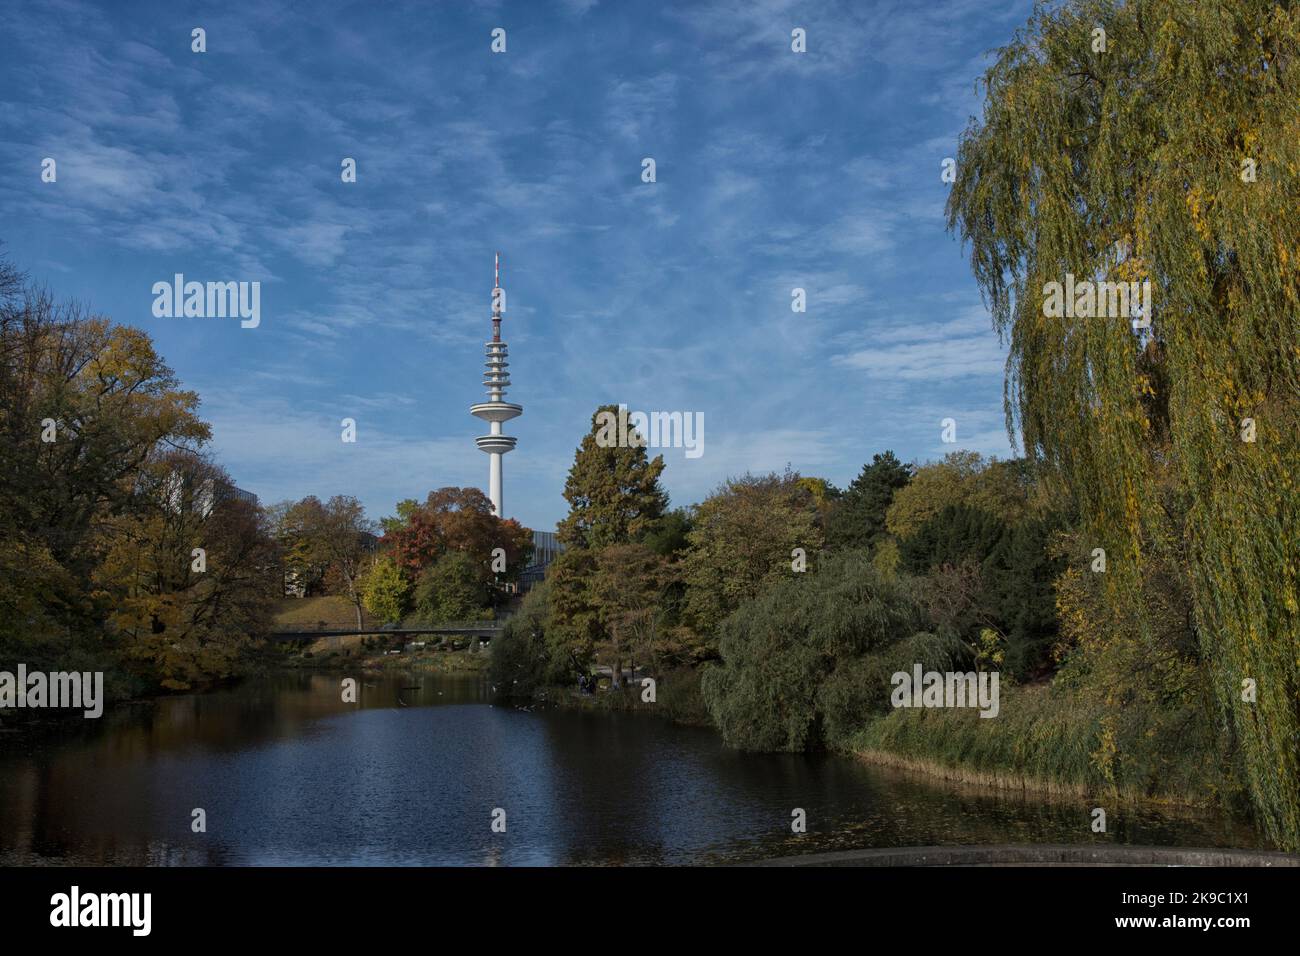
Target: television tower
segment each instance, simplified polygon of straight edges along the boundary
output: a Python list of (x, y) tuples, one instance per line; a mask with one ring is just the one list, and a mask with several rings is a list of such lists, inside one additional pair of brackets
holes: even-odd
[(486, 358), (483, 385), (487, 388), (489, 400), (471, 406), (471, 415), (490, 423), (490, 434), (476, 438), (477, 447), (490, 455), (489, 494), (495, 515), (504, 518), (502, 456), (515, 448), (517, 439), (501, 433), (501, 424), (522, 414), (523, 406), (502, 401), (510, 383), (507, 370), (508, 346), (499, 336), (504, 309), (504, 294), (500, 282), (500, 256), (498, 251), (495, 261), (495, 276), (492, 299), (492, 340), (486, 344)]

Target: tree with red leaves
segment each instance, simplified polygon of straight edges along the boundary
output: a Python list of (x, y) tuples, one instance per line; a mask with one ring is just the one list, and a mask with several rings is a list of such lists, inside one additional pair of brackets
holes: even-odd
[[(533, 552), (531, 533), (514, 519), (502, 520), (493, 514), (490, 500), (477, 488), (444, 487), (429, 493), (424, 504), (399, 506), (399, 514), (405, 514), (405, 522), (387, 519), (385, 542), (397, 564), (413, 581), (446, 554), (455, 552), (467, 554), (483, 566), (485, 577), (502, 582), (517, 581)], [(504, 549), (504, 561), (494, 561), (493, 551), (498, 548)]]

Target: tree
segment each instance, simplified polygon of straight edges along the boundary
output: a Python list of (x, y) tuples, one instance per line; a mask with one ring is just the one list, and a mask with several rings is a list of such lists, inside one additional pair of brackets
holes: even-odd
[(688, 550), (683, 559), (683, 576), (687, 586), (685, 618), (695, 632), (710, 639), (725, 615), (776, 581), (794, 573), (795, 548), (802, 548), (807, 560), (821, 550), (823, 543), (815, 498), (798, 474), (788, 471), (784, 474), (748, 475), (728, 480), (696, 508)]
[(596, 648), (609, 640), (608, 632), (590, 588), (590, 582), (598, 570), (597, 551), (583, 547), (573, 547), (562, 552), (548, 568), (546, 574), (550, 607), (550, 625), (546, 631), (546, 640), (554, 660), (568, 660), (576, 672), (584, 672)]
[(126, 640), (126, 659), (141, 665), (168, 689), (186, 690), (197, 682), (234, 676), (242, 653), (266, 630), (275, 589), (276, 548), (263, 514), (253, 505), (230, 494), (230, 480), (220, 468), (190, 452), (169, 452), (155, 457), (136, 479), (138, 506), (128, 515), (105, 516), (100, 527), (103, 557), (92, 578), (96, 587), (115, 596), (109, 621), (115, 633)]
[(926, 669), (949, 670), (964, 653), (954, 642), (920, 632), (922, 617), (905, 589), (880, 578), (860, 551), (831, 555), (815, 573), (789, 575), (744, 603), (722, 624), (719, 634), (720, 664), (708, 664), (701, 683), (709, 712), (728, 745), (751, 750), (803, 751), (842, 744), (874, 714), (887, 709), (891, 674), (921, 662)]
[[(481, 565), (485, 580), (515, 581), (523, 571), (533, 550), (531, 533), (514, 519), (500, 519), (493, 512), (490, 500), (477, 488), (444, 487), (430, 492), (423, 504), (412, 508), (409, 500), (398, 504), (398, 518), (385, 519), (386, 535), (394, 559), (410, 579), (415, 579), (449, 553), (460, 552)], [(505, 570), (497, 573), (490, 570), (497, 547), (504, 551)]]
[(463, 551), (449, 551), (421, 574), (414, 591), (415, 607), (422, 619), (430, 623), (439, 623), (480, 619), (490, 610), (491, 598), (490, 578), (486, 565)]
[(501, 632), (492, 642), (489, 676), (494, 694), (501, 697), (529, 697), (538, 689), (552, 685), (567, 683), (577, 675), (570, 656), (550, 640), (551, 610), (548, 579), (531, 588), (524, 598), (518, 611), (505, 621)]
[(595, 648), (610, 659), (613, 672), (613, 687), (622, 686), (622, 662), (640, 652), (641, 658), (657, 665), (657, 638), (664, 615), (664, 593), (672, 580), (668, 562), (645, 544), (611, 544), (597, 552), (595, 573), (590, 576), (588, 585), (592, 603), (608, 637)]
[(181, 689), (239, 672), (245, 651), (267, 630), (279, 556), (263, 511), (231, 494), (230, 478), (203, 453), (210, 429), (197, 417), (198, 395), (182, 389), (145, 332), (117, 325), (28, 283), (0, 258), (0, 659), (22, 660), (35, 669), (105, 670), (112, 689), (146, 686)]
[(299, 501), (281, 503), (272, 509), (276, 524), (275, 535), (281, 547), (285, 577), (301, 587), (305, 596), (318, 592), (344, 594), (354, 606), (358, 628), (363, 626), (363, 599), (360, 586), (362, 573), (375, 549), (374, 523), (366, 517), (364, 508), (358, 500), (349, 496), (334, 496), (323, 504), (314, 496), (307, 496)]
[(374, 523), (368, 519), (360, 502), (355, 497), (338, 495), (331, 497), (324, 505), (307, 498), (316, 505), (304, 508), (303, 542), (310, 561), (325, 568), (327, 577), (332, 574), (338, 583), (335, 589), (345, 595), (354, 607), (358, 629), (363, 628), (363, 603), (360, 586), (360, 579), (364, 564), (373, 553), (376, 540), (373, 533)]
[(992, 629), (1005, 644), (1006, 671), (1018, 677), (1032, 676), (1047, 663), (1048, 652), (1057, 634), (1053, 581), (1063, 566), (1048, 555), (1048, 540), (1053, 526), (1041, 518), (1027, 518), (1012, 525), (1000, 517), (968, 504), (949, 505), (924, 523), (916, 533), (900, 542), (900, 564), (905, 571), (927, 577), (926, 592), (933, 626), (941, 633), (952, 634), (974, 648), (982, 631)]
[(832, 549), (854, 549), (867, 550), (875, 548), (885, 536), (885, 514), (897, 492), (907, 486), (913, 473), (912, 466), (901, 463), (891, 450), (880, 454), (876, 454), (831, 508), (827, 524), (827, 546)]
[(941, 461), (926, 464), (916, 469), (909, 484), (897, 492), (886, 513), (886, 527), (895, 537), (904, 538), (916, 534), (925, 523), (950, 506), (967, 505), (997, 517), (1008, 523), (1014, 523), (1038, 506), (1031, 476), (1031, 466), (1023, 460), (1003, 461), (988, 459), (973, 451), (958, 451), (947, 454)]
[(1059, 635), (1059, 625), (1055, 605), (1055, 580), (1064, 569), (1062, 561), (1049, 553), (1051, 537), (1060, 529), (1051, 519), (1031, 517), (1009, 527), (985, 562), (989, 585), (1007, 643), (1005, 666), (1009, 673), (1024, 678), (1034, 677), (1050, 671), (1050, 652)]
[[(547, 572), (552, 618), (547, 639), (557, 657), (567, 657), (576, 669), (583, 671), (599, 648), (614, 656), (614, 685), (620, 685), (622, 656), (629, 648), (628, 641), (651, 622), (643, 605), (635, 613), (644, 615), (635, 624), (613, 608), (614, 595), (622, 591), (634, 592), (653, 587), (653, 580), (638, 578), (616, 583), (611, 568), (622, 565), (628, 573), (639, 574), (653, 567), (656, 576), (664, 561), (657, 555), (677, 550), (689, 519), (682, 511), (665, 514), (668, 500), (658, 481), (664, 466), (662, 455), (650, 461), (634, 430), (626, 447), (608, 446), (600, 439), (602, 413), (617, 415), (617, 406), (603, 406), (592, 416), (592, 427), (578, 448), (563, 491), (571, 509), (558, 528), (559, 539), (568, 546)], [(601, 556), (609, 547), (614, 549), (602, 564)], [(652, 542), (629, 551), (628, 545)]]
[(673, 558), (685, 551), (689, 544), (688, 536), (692, 525), (690, 513), (686, 508), (676, 508), (663, 514), (643, 536), (642, 542), (657, 554), (667, 558)]
[(108, 521), (127, 520), (149, 510), (137, 480), (159, 454), (169, 448), (197, 449), (209, 436), (208, 426), (197, 417), (198, 395), (183, 390), (144, 332), (118, 326), (75, 305), (59, 303), (45, 290), (32, 286), (6, 261), (0, 258), (0, 657), (36, 663), (95, 658), (96, 669), (118, 653), (120, 640), (109, 619), (123, 594), (92, 584), (110, 543), (105, 536)]
[(361, 582), (361, 591), (364, 608), (374, 617), (385, 623), (394, 623), (400, 621), (405, 612), (410, 596), (410, 586), (395, 562), (386, 555), (373, 559), (366, 569)]
[(420, 503), (414, 499), (403, 499), (397, 503), (394, 516), (390, 516), (380, 519), (381, 529), (385, 535), (393, 535), (407, 525), (413, 515), (420, 507)]
[[(1087, 542), (1108, 552), (1107, 588), (1144, 636), (1158, 630), (1152, 570), (1173, 566), (1190, 581), (1195, 629), (1223, 713), (1239, 740), (1257, 814), (1269, 835), (1285, 848), (1300, 849), (1300, 571), (1286, 542), (1300, 541), (1300, 496), (1293, 479), (1300, 461), (1300, 263), (1300, 209), (1295, 205), (1297, 157), (1296, 89), (1300, 58), (1300, 8), (1261, 0), (1188, 4), (1175, 0), (1077, 0), (1040, 8), (984, 75), (984, 115), (963, 134), (948, 210), (949, 224), (970, 247), (973, 272), (1008, 344), (1007, 421), (1021, 429), (1027, 456), (1043, 464), (1079, 508)], [(1112, 286), (1106, 308), (1057, 309), (1051, 298), (1069, 280), (1148, 283), (1152, 307), (1137, 335)], [(1110, 39), (1105, 52), (1094, 52), (1090, 37), (1099, 25)], [(1255, 681), (1257, 700), (1242, 700), (1244, 679)]]
[(274, 534), (280, 546), (285, 584), (300, 588), (304, 598), (324, 593), (330, 561), (329, 555), (321, 545), (320, 530), (326, 523), (325, 507), (316, 496), (308, 496), (298, 501), (285, 501), (272, 506), (270, 512), (274, 525)]
[(601, 413), (617, 414), (617, 406), (607, 405), (593, 413), (591, 431), (583, 437), (566, 481), (564, 496), (570, 506), (570, 512), (557, 528), (560, 540), (569, 547), (594, 547), (635, 541), (655, 529), (655, 524), (667, 508), (668, 499), (658, 480), (665, 464), (661, 455), (649, 461), (645, 448), (630, 441), (628, 447), (604, 447), (598, 441)]

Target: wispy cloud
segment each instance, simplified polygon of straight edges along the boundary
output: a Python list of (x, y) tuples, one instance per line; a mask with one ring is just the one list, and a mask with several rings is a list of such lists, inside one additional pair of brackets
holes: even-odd
[[(492, 253), (504, 252), (513, 398), (526, 409), (509, 427), (521, 442), (507, 460), (507, 509), (532, 526), (549, 526), (564, 514), (563, 479), (596, 404), (705, 412), (707, 452), (701, 460), (670, 459), (664, 480), (678, 504), (697, 500), (728, 475), (792, 467), (846, 484), (873, 453), (890, 446), (905, 458), (940, 456), (939, 419), (957, 417), (959, 440), (989, 451), (1001, 444), (1003, 350), (978, 302), (961, 249), (944, 230), (939, 166), (976, 103), (971, 86), (987, 55), (1028, 14), (1030, 0), (991, 7), (982, 0), (946, 0), (922, 7), (901, 1), (685, 0), (639, 5), (573, 0), (432, 5), (395, 1), (358, 17), (348, 3), (276, 1), (195, 11), (158, 0), (123, 6), (56, 0), (7, 12), (0, 38), (0, 237), (18, 263), (115, 318), (143, 325), (184, 381), (202, 392), (219, 454), (237, 480), (266, 498), (354, 492), (377, 514), (441, 484), (485, 482), (487, 460), (472, 444), (488, 318)], [(201, 279), (262, 281), (262, 326), (151, 319), (149, 288), (177, 272)], [(358, 445), (338, 441), (339, 419), (358, 418)], [(507, 28), (510, 52), (491, 54), (490, 29)], [(40, 182), (40, 160), (57, 158), (58, 183)], [(190, 29), (207, 29), (208, 53), (190, 52)], [(790, 51), (793, 28), (807, 30), (808, 53)], [(658, 182), (641, 182), (641, 160), (656, 159)], [(357, 160), (357, 182), (341, 182), (342, 158)], [(793, 288), (806, 290), (807, 311), (791, 311)]]

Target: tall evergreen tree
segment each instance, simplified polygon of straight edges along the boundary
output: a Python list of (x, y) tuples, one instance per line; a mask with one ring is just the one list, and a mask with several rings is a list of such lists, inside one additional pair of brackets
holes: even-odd
[(560, 540), (568, 546), (596, 548), (639, 540), (653, 529), (667, 508), (668, 498), (658, 481), (664, 466), (662, 455), (649, 460), (645, 448), (628, 441), (629, 447), (611, 446), (598, 438), (605, 430), (601, 423), (602, 413), (618, 414), (617, 406), (605, 405), (593, 414), (591, 431), (583, 438), (566, 481), (564, 496), (570, 505), (570, 512), (557, 528)]
[[(624, 631), (600, 597), (610, 589), (601, 587), (602, 567), (612, 566), (601, 553), (609, 549), (656, 539), (666, 532), (658, 547), (673, 548), (672, 537), (681, 537), (684, 521), (665, 519), (669, 499), (658, 482), (664, 466), (662, 455), (650, 460), (635, 431), (619, 437), (607, 426), (611, 416), (617, 420), (618, 406), (604, 405), (593, 413), (591, 427), (577, 450), (563, 493), (571, 509), (558, 528), (559, 538), (569, 549), (553, 563), (547, 575), (552, 622), (546, 636), (555, 660), (567, 660), (578, 672), (586, 669), (593, 655), (604, 649), (614, 670), (614, 685), (619, 686), (622, 655), (627, 649), (621, 639)], [(629, 588), (640, 582), (627, 581)]]
[(900, 565), (909, 573), (929, 576), (932, 611), (940, 608), (945, 621), (931, 621), (940, 630), (946, 622), (955, 635), (973, 644), (982, 629), (991, 627), (1005, 642), (1005, 669), (1020, 678), (1034, 675), (1046, 663), (1047, 653), (1058, 632), (1053, 582), (1061, 564), (1048, 555), (1047, 540), (1053, 524), (1043, 518), (1029, 518), (1012, 524), (999, 516), (966, 504), (951, 504), (925, 522), (916, 533), (900, 541)]
[(827, 522), (827, 545), (834, 550), (863, 550), (873, 548), (886, 535), (885, 516), (896, 492), (905, 487), (911, 479), (913, 472), (912, 466), (901, 463), (891, 450), (880, 454), (875, 454), (871, 463), (864, 465), (860, 474), (832, 506)]

